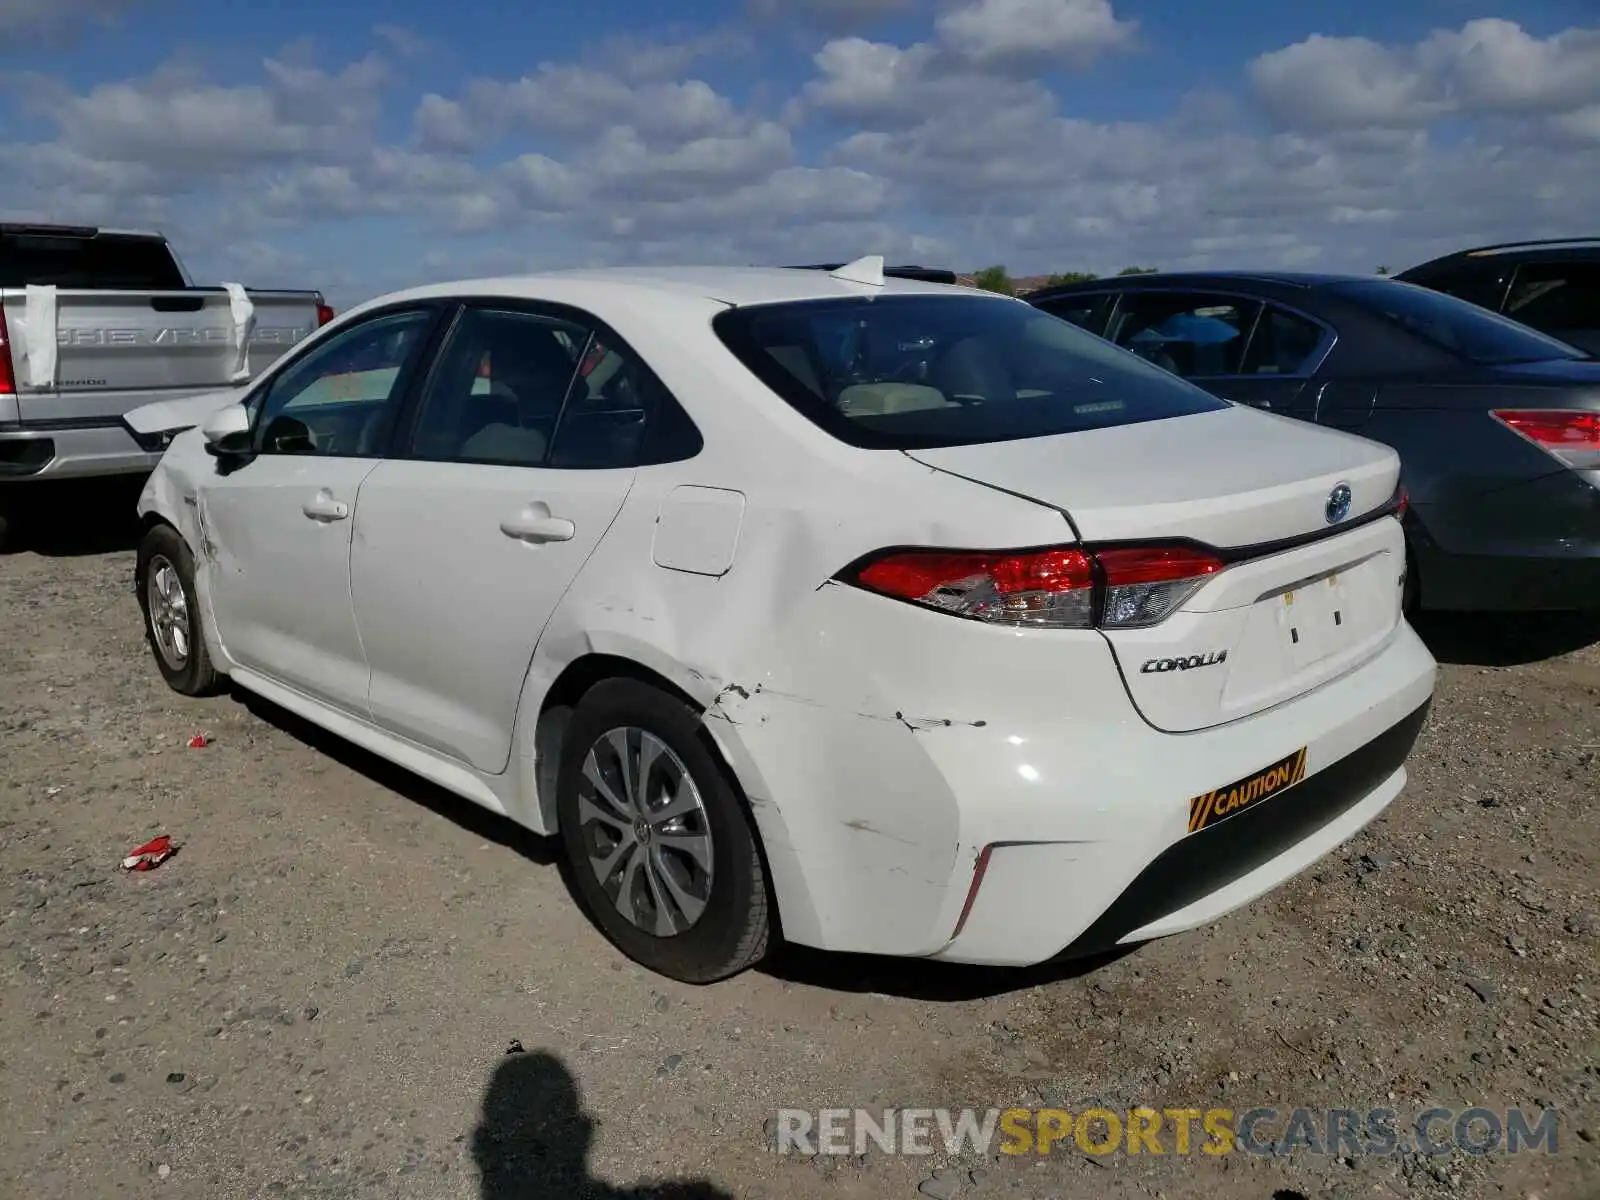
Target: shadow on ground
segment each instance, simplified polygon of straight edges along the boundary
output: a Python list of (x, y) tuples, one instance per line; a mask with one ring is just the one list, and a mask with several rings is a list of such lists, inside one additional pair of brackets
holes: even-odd
[(460, 797), (252, 693), (235, 688), (233, 697), (257, 718), (282, 730), (308, 747), (455, 824), (478, 837), (512, 849), (533, 862), (547, 867), (564, 861), (558, 839), (539, 836), (512, 821)]
[(1439, 662), (1456, 665), (1502, 667), (1533, 663), (1577, 651), (1600, 641), (1600, 612), (1575, 614), (1559, 613), (1495, 614), (1419, 614), (1412, 623)]
[(144, 481), (143, 476), (81, 481), (68, 480), (9, 485), (0, 499), (11, 519), (3, 553), (30, 552), (53, 558), (86, 556), (130, 550), (136, 547), (140, 530), (135, 506)]
[(480, 1175), (480, 1200), (733, 1200), (732, 1195), (704, 1180), (652, 1180), (624, 1188), (615, 1188), (591, 1176), (588, 1161), (596, 1120), (583, 1111), (576, 1081), (562, 1062), (551, 1053), (509, 1053), (496, 1068), (484, 1095), (480, 1122), (472, 1135), (471, 1152)]
[(976, 966), (938, 961), (823, 952), (800, 946), (782, 946), (759, 968), (763, 973), (788, 982), (848, 993), (869, 993), (930, 1002), (955, 1002), (985, 999), (1087, 976), (1131, 954), (1138, 946), (1123, 946), (1105, 954), (1024, 968)]

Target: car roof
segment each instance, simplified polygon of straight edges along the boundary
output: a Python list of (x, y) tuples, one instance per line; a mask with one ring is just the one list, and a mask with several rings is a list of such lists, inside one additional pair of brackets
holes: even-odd
[(566, 270), (479, 279), (462, 279), (387, 294), (367, 304), (475, 295), (569, 303), (577, 306), (598, 305), (647, 294), (667, 299), (731, 306), (897, 294), (995, 295), (975, 289), (885, 275), (882, 284), (862, 284), (843, 279), (825, 271), (795, 267), (618, 267)]
[(85, 226), (24, 222), (0, 222), (0, 235), (45, 236), (87, 238), (102, 235), (132, 238), (140, 238), (164, 240), (164, 235), (157, 230), (98, 226)]
[(1600, 260), (1600, 237), (1552, 239), (1490, 245), (1461, 249), (1418, 264), (1400, 273), (1404, 276), (1480, 260), (1512, 263), (1583, 260)]
[(1184, 272), (1152, 272), (1079, 281), (1042, 288), (1028, 294), (1028, 299), (1057, 294), (1104, 291), (1113, 288), (1160, 286), (1183, 286), (1269, 285), (1293, 288), (1313, 288), (1335, 283), (1380, 280), (1384, 276), (1318, 272), (1216, 270)]

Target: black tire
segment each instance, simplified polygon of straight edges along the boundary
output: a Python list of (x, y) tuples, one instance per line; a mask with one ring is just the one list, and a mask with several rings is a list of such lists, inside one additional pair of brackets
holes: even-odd
[[(194, 567), (192, 555), (185, 541), (171, 526), (161, 524), (150, 529), (140, 541), (136, 563), (136, 589), (144, 622), (146, 638), (159, 670), (170, 687), (187, 696), (209, 695), (218, 690), (219, 677), (210, 659), (201, 625), (201, 609), (194, 586)], [(181, 591), (183, 601), (181, 615), (175, 605), (168, 605), (165, 611), (184, 626), (185, 634), (184, 654), (176, 654), (170, 635), (164, 639), (152, 614), (160, 611), (152, 601), (152, 587), (158, 580), (169, 579), (168, 568)]]
[[(565, 734), (557, 786), (558, 817), (572, 887), (591, 919), (621, 952), (657, 973), (688, 983), (706, 983), (735, 975), (764, 958), (773, 934), (766, 875), (748, 810), (703, 731), (700, 715), (678, 698), (634, 679), (611, 679), (593, 686), (577, 705)], [(703, 910), (685, 929), (664, 935), (644, 929), (624, 915), (603, 885), (590, 856), (597, 838), (611, 835), (607, 824), (581, 818), (580, 793), (584, 786), (584, 765), (592, 749), (602, 758), (607, 752), (607, 735), (626, 728), (651, 735), (672, 754), (693, 784), (701, 805), (692, 819), (709, 829), (711, 866)], [(688, 864), (681, 855), (673, 861)]]

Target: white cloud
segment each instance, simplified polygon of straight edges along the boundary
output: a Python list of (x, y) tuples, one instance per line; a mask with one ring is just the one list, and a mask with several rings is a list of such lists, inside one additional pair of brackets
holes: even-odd
[(1557, 115), (1552, 122), (1555, 130), (1560, 134), (1581, 142), (1589, 142), (1600, 146), (1600, 103)]
[(432, 93), (426, 93), (421, 99), (413, 116), (413, 137), (424, 149), (449, 153), (467, 153), (476, 148), (484, 136), (484, 131), (464, 105), (457, 101)]
[(373, 27), (373, 33), (390, 46), (393, 51), (403, 57), (413, 57), (427, 53), (436, 48), (434, 42), (418, 34), (407, 27), (391, 23), (379, 23)]
[(1274, 115), (1287, 126), (1305, 129), (1335, 129), (1386, 126), (1422, 125), (1448, 111), (1446, 100), (1430, 95), (1430, 88), (1405, 54), (1364, 38), (1333, 38), (1315, 35), (1304, 41), (1261, 56), (1250, 65), (1251, 81)]
[(892, 129), (918, 126), (945, 114), (976, 110), (999, 117), (1012, 112), (1056, 108), (1055, 94), (1035, 80), (956, 69), (931, 45), (920, 43), (905, 47), (850, 38), (829, 41), (813, 58), (820, 75), (802, 87), (800, 109), (819, 111), (841, 120), (857, 122), (869, 129)]
[(1136, 23), (1117, 20), (1109, 0), (974, 0), (944, 13), (935, 23), (935, 39), (903, 46), (851, 36), (830, 40), (812, 58), (819, 75), (802, 88), (800, 111), (810, 108), (870, 124), (915, 123), (959, 106), (1001, 109), (1055, 105), (1054, 93), (1026, 72), (1053, 63), (1083, 69), (1108, 50), (1130, 48)]
[(635, 129), (622, 125), (608, 129), (576, 160), (581, 170), (592, 176), (594, 191), (599, 195), (619, 198), (703, 200), (714, 201), (723, 189), (743, 186), (771, 175), (792, 162), (795, 151), (788, 131), (777, 123), (763, 122), (743, 131), (689, 138), (663, 148), (651, 146)]
[(1443, 117), (1551, 118), (1561, 122), (1587, 105), (1600, 102), (1600, 29), (1573, 29), (1538, 39), (1511, 20), (1487, 18), (1468, 22), (1458, 31), (1437, 31), (1413, 46), (1386, 46), (1364, 39), (1317, 36), (1256, 58), (1248, 68), (1256, 90), (1276, 118), (1287, 127), (1316, 130), (1419, 126)]
[(574, 64), (543, 64), (534, 72), (515, 81), (479, 80), (468, 86), (463, 103), (466, 118), (483, 130), (519, 129), (581, 140), (618, 126), (630, 128), (646, 138), (666, 140), (731, 134), (748, 125), (730, 101), (701, 80), (631, 84), (609, 72)]
[(54, 122), (59, 132), (59, 144), (88, 158), (159, 168), (178, 185), (194, 174), (222, 174), (271, 161), (338, 156), (362, 145), (377, 117), (387, 69), (379, 58), (369, 56), (333, 73), (284, 59), (265, 59), (261, 84), (228, 85), (211, 82), (189, 66), (170, 65), (147, 77), (103, 83), (80, 95), (58, 80), (35, 80), (25, 94), (27, 105), (38, 117)]
[(944, 44), (954, 53), (981, 63), (1028, 62), (1056, 59), (1084, 67), (1104, 52), (1129, 46), (1138, 23), (1117, 19), (1109, 0), (978, 0), (940, 16), (935, 26)]

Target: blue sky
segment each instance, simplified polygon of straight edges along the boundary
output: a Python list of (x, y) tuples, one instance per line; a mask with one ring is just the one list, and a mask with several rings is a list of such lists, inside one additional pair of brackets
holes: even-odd
[(0, 215), (164, 228), (200, 279), (323, 287), (343, 303), (424, 279), (605, 261), (784, 261), (875, 252), (969, 269), (999, 261), (1018, 274), (1124, 265), (1400, 266), (1466, 240), (1585, 233), (1600, 207), (1600, 16), (1591, 0), (1393, 0), (1389, 3), (1142, 0), (747, 0), (690, 6), (623, 0), (521, 10), (486, 1), (225, 5), (144, 0), (3, 0), (0, 43), (7, 48), (0, 125), (11, 169), (0, 183)]

